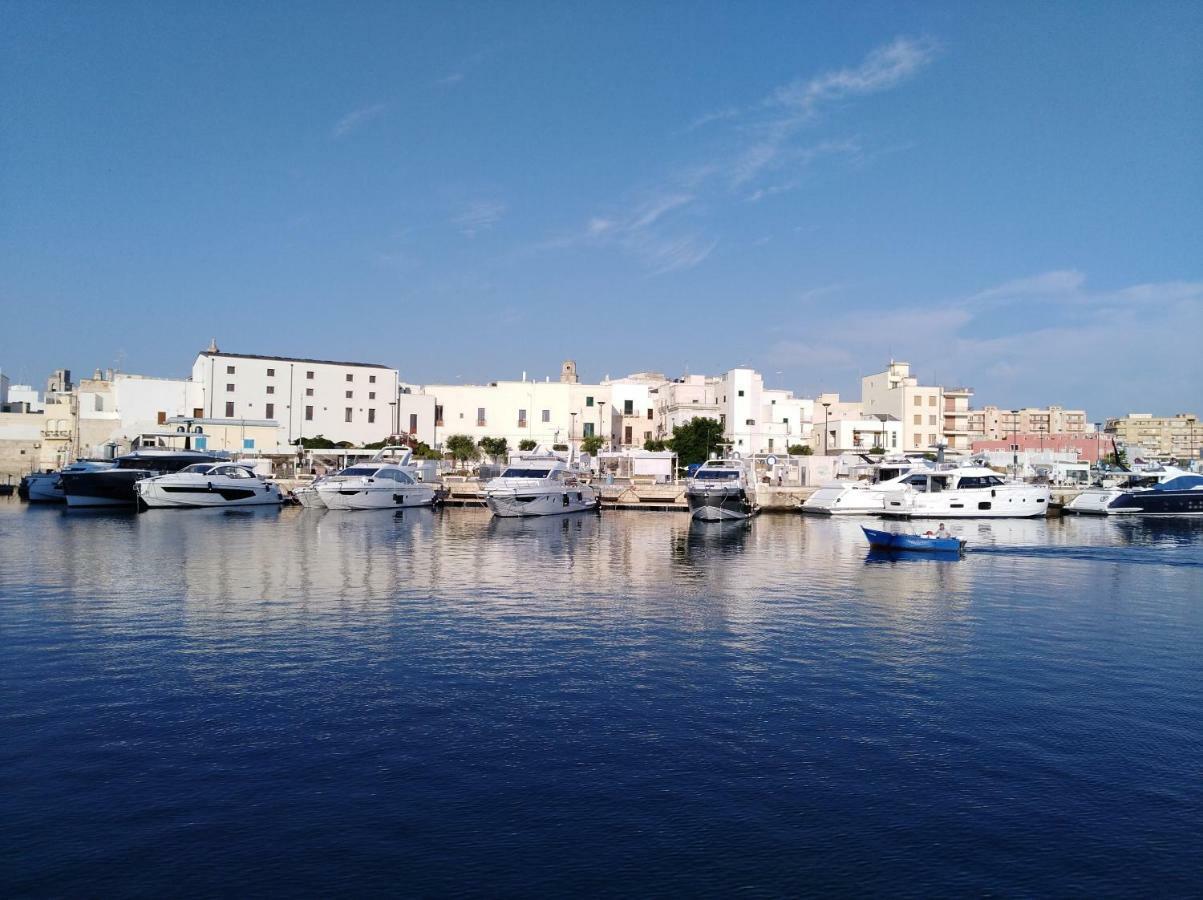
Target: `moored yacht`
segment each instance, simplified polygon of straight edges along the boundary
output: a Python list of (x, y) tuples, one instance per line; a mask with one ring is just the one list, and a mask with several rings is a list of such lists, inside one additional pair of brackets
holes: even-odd
[(1119, 514), (1147, 516), (1203, 516), (1203, 476), (1187, 472), (1182, 472), (1171, 477), (1164, 478), (1148, 487), (1136, 487), (1120, 494), (1110, 501), (1104, 510), (1104, 514), (1111, 515)]
[(486, 504), (496, 517), (525, 517), (553, 515), (599, 509), (599, 494), (594, 487), (583, 480), (581, 473), (556, 456), (548, 453), (532, 453), (514, 457), (499, 476), (488, 481), (483, 490)]
[(312, 485), (323, 505), (332, 510), (398, 509), (433, 505), (436, 495), (433, 488), (418, 481), (416, 467), (410, 465), (411, 451), (403, 449), (398, 456), (394, 448), (386, 448), (370, 461), (357, 463), (319, 481)]
[(902, 479), (895, 489), (884, 494), (883, 515), (918, 518), (1021, 518), (1046, 516), (1051, 495), (1049, 486), (1006, 481), (991, 469), (980, 466), (965, 466), (956, 468), (911, 473)]
[(257, 476), (250, 466), (237, 463), (194, 463), (178, 472), (155, 476), (138, 481), (135, 486), (140, 505), (150, 508), (180, 508), (225, 507), (260, 505), (279, 505), (283, 500), (278, 486)]
[(65, 474), (94, 471), (104, 471), (112, 468), (117, 464), (110, 460), (102, 460), (80, 459), (59, 471), (51, 472), (34, 473), (26, 477), (27, 483), (27, 494), (26, 498), (29, 502), (46, 503), (63, 503), (67, 499), (61, 478)]
[(871, 481), (833, 482), (823, 485), (802, 503), (801, 511), (805, 513), (832, 515), (873, 515), (883, 512), (885, 492), (897, 490), (905, 477), (917, 469), (927, 469), (925, 460), (915, 461), (903, 459), (899, 460), (884, 460), (873, 467), (874, 477)]
[(686, 497), (691, 514), (696, 519), (703, 521), (716, 521), (746, 519), (756, 514), (759, 510), (751, 493), (745, 464), (740, 459), (711, 459), (702, 464), (687, 481)]
[(194, 464), (219, 462), (225, 459), (224, 455), (187, 449), (181, 450), (154, 447), (146, 449), (139, 449), (117, 458), (115, 465), (111, 468), (91, 471), (63, 472), (61, 478), (67, 504), (71, 507), (133, 506), (137, 503), (136, 482), (157, 475), (172, 473)]
[(1130, 472), (1117, 483), (1106, 487), (1104, 482), (1085, 489), (1065, 505), (1065, 512), (1084, 515), (1114, 515), (1131, 513), (1138, 509), (1131, 503), (1131, 496), (1148, 491), (1160, 484), (1192, 473), (1182, 469), (1170, 466), (1162, 468)]

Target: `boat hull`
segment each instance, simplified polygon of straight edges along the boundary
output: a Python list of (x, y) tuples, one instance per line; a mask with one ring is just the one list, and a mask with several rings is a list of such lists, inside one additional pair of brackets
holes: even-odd
[(255, 479), (255, 484), (228, 484), (221, 480), (191, 484), (171, 483), (159, 483), (153, 480), (141, 482), (137, 485), (139, 504), (147, 508), (199, 508), (280, 505), (283, 497), (275, 484), (266, 484)]
[(944, 553), (960, 553), (964, 548), (965, 542), (955, 538), (926, 537), (922, 535), (902, 534), (861, 527), (871, 547), (881, 550)]
[(67, 504), (72, 507), (135, 506), (137, 501), (136, 483), (142, 479), (157, 474), (149, 470), (133, 469), (116, 469), (100, 472), (64, 473), (61, 477)]
[(64, 503), (66, 498), (61, 479), (61, 473), (41, 473), (28, 476), (27, 491), (26, 499), (32, 503)]
[(817, 489), (801, 506), (801, 511), (807, 514), (824, 515), (877, 515), (883, 510), (885, 492), (865, 487), (839, 486), (828, 486)]
[(727, 490), (712, 490), (689, 490), (686, 495), (687, 501), (692, 517), (700, 521), (726, 521), (747, 519), (756, 514), (758, 509), (747, 497), (743, 489)]
[(1149, 490), (1122, 494), (1114, 502), (1115, 514), (1122, 514), (1144, 516), (1203, 516), (1203, 490), (1166, 491), (1153, 489)]
[(569, 487), (559, 490), (537, 491), (509, 490), (487, 490), (485, 494), (486, 504), (495, 516), (503, 518), (520, 518), (555, 515), (594, 511), (599, 508), (597, 493), (592, 487), (582, 485)]
[(952, 490), (933, 493), (924, 493), (909, 491), (887, 493), (881, 515), (888, 517), (945, 519), (978, 518), (1034, 518), (1047, 516), (1051, 491), (1045, 486), (1014, 485), (1005, 488), (991, 489)]
[(303, 508), (325, 509), (326, 507), (319, 491), (313, 486), (297, 487), (293, 492), (294, 497)]
[(409, 486), (328, 488), (324, 486), (318, 489), (320, 500), (327, 509), (339, 511), (352, 511), (406, 508), (432, 506), (435, 500), (435, 493), (432, 489), (422, 486)]
[(1124, 494), (1123, 490), (1087, 489), (1071, 500), (1063, 509), (1067, 513), (1082, 515), (1114, 515), (1127, 513), (1131, 510), (1116, 508), (1112, 505)]

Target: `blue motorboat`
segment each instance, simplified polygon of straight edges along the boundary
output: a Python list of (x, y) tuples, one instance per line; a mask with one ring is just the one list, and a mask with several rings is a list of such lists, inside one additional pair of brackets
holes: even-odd
[(967, 542), (954, 537), (945, 538), (941, 537), (881, 531), (862, 526), (863, 531), (871, 547), (877, 549), (896, 551), (913, 551), (943, 553), (962, 553)]

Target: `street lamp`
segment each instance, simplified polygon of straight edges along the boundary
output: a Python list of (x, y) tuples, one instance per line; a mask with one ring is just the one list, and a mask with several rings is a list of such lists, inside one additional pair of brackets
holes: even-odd
[(599, 420), (599, 435), (602, 439), (602, 450), (608, 449), (609, 440), (609, 436), (605, 429), (604, 410), (606, 402), (598, 400)]
[(570, 465), (575, 457), (575, 420), (578, 414), (575, 410), (570, 413)]
[(823, 455), (828, 456), (828, 426), (830, 401), (825, 401), (821, 403), (824, 409), (824, 423), (823, 446)]
[(1018, 451), (1017, 434), (1019, 410), (1012, 410), (1012, 439), (1013, 461), (1013, 474), (1017, 476), (1019, 471), (1018, 462)]

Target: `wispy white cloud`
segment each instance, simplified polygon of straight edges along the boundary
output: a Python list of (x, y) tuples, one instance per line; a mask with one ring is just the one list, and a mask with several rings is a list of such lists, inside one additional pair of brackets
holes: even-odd
[(362, 126), (382, 115), (387, 109), (387, 104), (382, 102), (354, 110), (341, 118), (332, 128), (332, 138), (341, 139)]
[(489, 230), (502, 218), (507, 208), (504, 203), (488, 200), (480, 200), (471, 203), (452, 218), (452, 222), (466, 237), (474, 237), (481, 232)]
[(434, 85), (442, 87), (452, 87), (457, 85), (465, 79), (466, 73), (458, 70), (436, 80)]
[(1084, 274), (1075, 270), (1056, 270), (1013, 280), (977, 293), (968, 298), (968, 302), (976, 302), (1055, 295), (1064, 296), (1078, 292), (1086, 282)]

